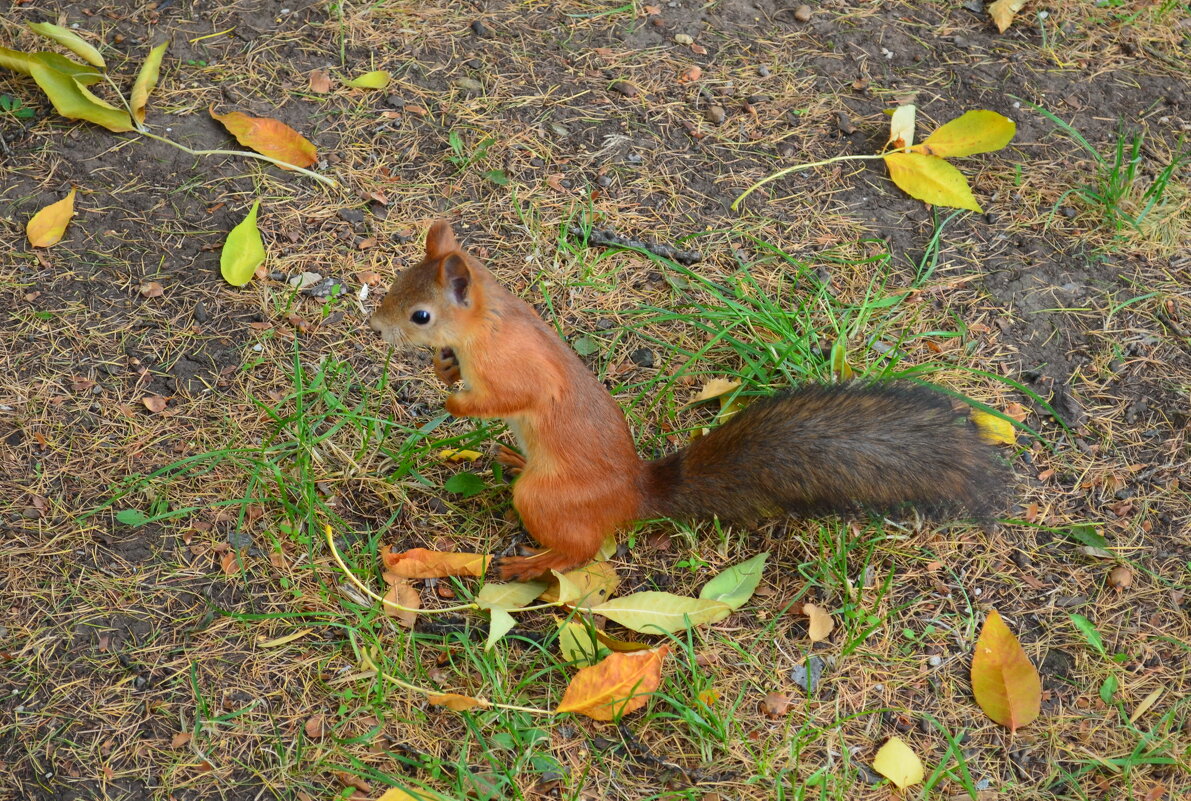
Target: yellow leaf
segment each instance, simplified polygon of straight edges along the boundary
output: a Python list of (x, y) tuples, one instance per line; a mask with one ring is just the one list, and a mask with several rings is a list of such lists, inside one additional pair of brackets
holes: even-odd
[(572, 663), (577, 667), (587, 667), (592, 665), (598, 657), (601, 649), (597, 641), (593, 638), (590, 627), (581, 622), (573, 621), (561, 621), (558, 626), (558, 647), (564, 661)]
[(472, 462), (481, 458), (483, 454), (477, 451), (464, 449), (444, 449), (438, 453), (438, 458), (443, 461), (458, 462), (467, 461)]
[(831, 352), (831, 361), (833, 376), (837, 381), (844, 382), (850, 381), (854, 376), (854, 371), (847, 361), (847, 340), (842, 337), (833, 344)]
[(891, 118), (889, 144), (896, 149), (903, 150), (912, 146), (914, 142), (916, 115), (916, 106), (912, 104), (897, 106)]
[(998, 443), (1012, 445), (1016, 445), (1016, 431), (1013, 424), (1009, 421), (980, 410), (972, 410), (971, 415), (972, 422), (978, 427), (981, 437), (991, 443)]
[(49, 59), (42, 57), (47, 54), (37, 53), (28, 60), (31, 76), (49, 99), (57, 112), (68, 119), (80, 119), (94, 123), (114, 132), (122, 132), (134, 130), (132, 119), (127, 113), (98, 98), (84, 87), (84, 82), (50, 65)]
[(733, 611), (731, 606), (718, 600), (688, 598), (663, 592), (645, 591), (614, 599), (594, 607), (590, 611), (608, 618), (632, 630), (644, 633), (672, 633), (705, 623), (716, 622), (725, 618)]
[(84, 40), (71, 30), (48, 22), (27, 23), (33, 31), (54, 41), (70, 50), (90, 64), (103, 69), (107, 68), (104, 59), (96, 48)]
[(988, 110), (971, 110), (938, 128), (919, 145), (913, 151), (944, 158), (959, 157), (998, 150), (1005, 147), (1014, 137), (1017, 127), (1014, 121), (998, 113)]
[(491, 556), (474, 553), (440, 552), (420, 548), (416, 548), (399, 553), (382, 553), (382, 559), (386, 570), (404, 578), (427, 578), (449, 576), (481, 576), (486, 572)]
[(449, 693), (440, 694), (432, 693), (428, 695), (428, 702), (432, 705), (445, 707), (454, 711), (464, 711), (477, 707), (489, 707), (491, 703), (483, 699), (459, 694)]
[[(730, 379), (714, 378), (705, 383), (699, 392), (687, 405), (693, 405), (730, 394), (741, 385), (739, 379)], [(723, 404), (721, 400), (721, 409)]]
[(421, 604), (420, 594), (406, 581), (399, 579), (394, 582), (384, 597), (386, 603), (382, 604), (383, 611), (388, 616), (397, 620), (399, 624), (407, 628), (413, 628), (416, 621), (417, 611)]
[(818, 642), (826, 639), (834, 628), (834, 620), (827, 611), (813, 604), (803, 604), (803, 612), (809, 619), (808, 636), (812, 642)]
[(1039, 676), (1015, 637), (994, 609), (988, 614), (977, 643), (971, 669), (971, 682), (975, 699), (988, 717), (1013, 731), (1032, 722), (1039, 715), (1041, 699), (1041, 684)]
[(1164, 691), (1164, 687), (1159, 687), (1146, 696), (1136, 708), (1129, 718), (1130, 723), (1134, 723), (1159, 700)]
[(535, 581), (531, 582), (516, 582), (504, 583), (490, 582), (485, 584), (477, 594), (475, 599), (478, 606), (483, 609), (502, 609), (506, 610), (519, 608), (527, 605), (540, 595), (547, 586), (544, 581)]
[(31, 56), (27, 53), (6, 48), (0, 46), (0, 66), (28, 76), (31, 74), (29, 64)]
[(74, 204), (76, 189), (72, 188), (66, 197), (41, 209), (27, 223), (26, 232), (29, 243), (32, 247), (48, 248), (59, 242), (62, 238), (69, 222), (74, 214)]
[(491, 608), (489, 612), (489, 627), (488, 636), (485, 647), (485, 651), (489, 651), (510, 631), (516, 626), (516, 620), (509, 612), (499, 608)]
[(893, 152), (882, 156), (889, 170), (891, 178), (897, 186), (914, 198), (936, 205), (973, 210), (978, 212), (983, 211), (972, 195), (966, 179), (956, 168), (941, 158), (920, 153)]
[(133, 115), (139, 123), (143, 123), (146, 116), (146, 108), (149, 95), (156, 86), (159, 78), (161, 60), (170, 42), (166, 41), (151, 50), (140, 70), (132, 89), (130, 103)]
[(987, 11), (997, 26), (1000, 33), (1004, 33), (1011, 25), (1017, 12), (1025, 5), (1026, 0), (997, 0), (986, 7)]
[(418, 797), (410, 794), (401, 788), (391, 787), (381, 796), (376, 801), (419, 801)]
[(346, 85), (354, 88), (369, 89), (380, 89), (386, 87), (390, 81), (390, 73), (383, 70), (377, 70), (365, 73), (352, 80), (345, 81)]
[(233, 228), (226, 240), (222, 249), (220, 258), (221, 274), (228, 283), (237, 286), (245, 286), (253, 276), (256, 270), (266, 259), (266, 253), (257, 224), (257, 215), (260, 201), (256, 200), (245, 219)]
[[(609, 598), (620, 583), (620, 579), (614, 567), (606, 562), (596, 562), (584, 567), (573, 570), (563, 574), (575, 587), (570, 591), (575, 593), (572, 604), (581, 608), (588, 608), (602, 603)], [(560, 597), (559, 585), (555, 582), (537, 597), (548, 603), (557, 603)]]
[(924, 779), (924, 770), (921, 762), (915, 753), (903, 741), (896, 737), (891, 737), (878, 751), (872, 763), (873, 769), (890, 780), (900, 789), (919, 783)]
[(276, 119), (254, 117), (235, 111), (219, 116), (211, 106), (209, 114), (218, 121), (243, 145), (262, 154), (298, 167), (308, 167), (317, 161), (317, 153), (314, 145), (288, 125)]
[(630, 653), (612, 653), (598, 664), (578, 671), (568, 687), (555, 713), (575, 712), (599, 721), (608, 721), (641, 708), (647, 703), (649, 695), (660, 685), (662, 662), (669, 649), (669, 644), (655, 649)]
[(617, 652), (631, 652), (643, 650), (647, 650), (652, 647), (649, 643), (620, 640), (612, 637), (597, 629), (594, 632), (598, 641), (610, 650)]

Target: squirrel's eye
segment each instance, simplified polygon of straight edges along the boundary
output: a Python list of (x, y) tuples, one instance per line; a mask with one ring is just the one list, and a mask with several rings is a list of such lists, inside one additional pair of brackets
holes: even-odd
[(416, 310), (411, 316), (411, 321), (419, 325), (424, 325), (430, 322), (431, 318), (431, 314), (425, 310)]

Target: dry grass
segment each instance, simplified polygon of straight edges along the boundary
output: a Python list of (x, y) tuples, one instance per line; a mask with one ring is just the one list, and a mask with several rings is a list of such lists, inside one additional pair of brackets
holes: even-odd
[[(0, 191), (0, 437), (0, 575), (9, 613), (0, 632), (4, 789), (14, 798), (347, 798), (346, 779), (367, 782), (375, 798), (391, 783), (430, 788), (452, 798), (888, 798), (864, 779), (876, 747), (896, 733), (938, 774), (922, 797), (952, 798), (969, 785), (1012, 799), (1177, 797), (1188, 792), (1191, 508), (1186, 489), (1191, 381), (1187, 169), (1179, 170), (1141, 231), (1105, 226), (1100, 208), (1063, 194), (1097, 180), (1094, 161), (1051, 123), (1005, 97), (1007, 91), (1073, 122), (1104, 157), (1116, 144), (1118, 116), (1147, 135), (1142, 187), (1177, 154), (1188, 101), (1168, 102), (1186, 57), (1186, 4), (1057, 2), (1000, 38), (960, 4), (823, 2), (807, 26), (767, 3), (663, 8), (661, 30), (631, 9), (589, 2), (509, 5), (483, 11), (484, 38), (469, 29), (477, 14), (454, 4), (262, 4), (136, 8), (50, 4), (104, 40), (115, 72), (131, 75), (148, 39), (174, 39), (148, 121), (191, 147), (227, 146), (204, 110), (212, 103), (285, 119), (317, 143), (337, 191), (241, 160), (202, 159), (40, 114), (31, 124), (0, 116), (8, 149)], [(371, 669), (512, 704), (551, 708), (571, 674), (542, 643), (552, 624), (540, 616), (488, 654), (474, 617), (410, 634), (345, 585), (318, 534), (333, 519), (346, 557), (374, 587), (380, 546), (495, 550), (515, 537), (505, 486), (462, 500), (441, 488), (454, 471), (431, 457), (446, 441), (489, 445), (500, 429), (441, 419), (441, 395), (422, 354), (389, 354), (362, 326), (361, 275), (390, 276), (418, 254), (417, 235), (443, 214), (507, 284), (539, 304), (566, 337), (591, 336), (601, 347), (589, 360), (626, 408), (643, 451), (670, 446), (707, 416), (684, 405), (706, 376), (737, 375), (757, 389), (828, 375), (831, 344), (846, 339), (851, 366), (868, 375), (930, 367), (932, 380), (989, 407), (1027, 412), (1011, 502), (998, 531), (907, 522), (779, 521), (753, 532), (651, 525), (630, 534), (621, 594), (650, 587), (691, 594), (713, 573), (765, 549), (773, 552), (760, 592), (746, 609), (677, 643), (659, 697), (623, 727), (514, 712), (455, 715), (387, 683)], [(922, 254), (942, 217), (899, 195), (878, 168), (846, 166), (797, 174), (757, 192), (739, 217), (726, 207), (746, 187), (781, 166), (879, 147), (892, 103), (915, 92), (923, 131), (973, 106), (1012, 112), (1022, 128), (1009, 150), (962, 162), (991, 218), (961, 216), (942, 228), (936, 262)], [(994, 607), (1010, 621), (1045, 680), (1043, 717), (1011, 738), (972, 703), (966, 671), (980, 621)], [(218, 245), (258, 196), (275, 273), (319, 272), (346, 280), (348, 297), (319, 303), (269, 279), (237, 291), (218, 280)], [(637, 254), (585, 250), (562, 233), (579, 220), (702, 250), (695, 280)], [(80, 207), (65, 242), (42, 254), (25, 248), (23, 221), (75, 183)], [(708, 344), (698, 324), (717, 313), (715, 292), (736, 286), (757, 304), (740, 347)], [(312, 68), (343, 78), (379, 67), (395, 76), (384, 93), (308, 90)], [(805, 599), (830, 607), (840, 629), (814, 649), (790, 604)], [(788, 315), (788, 359), (753, 358), (769, 334), (760, 317), (778, 307)], [(0, 25), (0, 45), (31, 49), (35, 38), (18, 25), (48, 10), (17, 6)], [(808, 699), (789, 674), (811, 654), (829, 662), (820, 690)], [(1087, 555), (1065, 530), (1090, 523), (1108, 539), (1111, 559)], [(441, 582), (421, 590), (426, 605), (455, 603), (475, 587)], [(4, 71), (0, 92), (36, 104), (32, 83)], [(1071, 612), (1091, 618), (1105, 641), (1103, 656), (1071, 624)], [(794, 698), (789, 714), (769, 719), (758, 707), (769, 691)], [(1113, 565), (1129, 564), (1134, 583), (1119, 593), (1105, 584)], [(163, 518), (135, 529), (114, 519), (128, 508)], [(638, 368), (629, 354), (650, 347), (660, 368)], [(692, 34), (709, 56), (673, 44), (674, 33)], [(149, 394), (171, 398), (164, 415), (141, 405)], [(1165, 691), (1134, 723), (1128, 718), (1153, 690)], [(163, 283), (162, 298), (141, 297), (142, 281)], [(1110, 675), (1120, 684), (1111, 705), (1099, 693)], [(704, 69), (698, 82), (677, 82), (693, 63)], [(633, 98), (609, 90), (616, 80), (634, 84)], [(840, 111), (860, 133), (840, 135)]]

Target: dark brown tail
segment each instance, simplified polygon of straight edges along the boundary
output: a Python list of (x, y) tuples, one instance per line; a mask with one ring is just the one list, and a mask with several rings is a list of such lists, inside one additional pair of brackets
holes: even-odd
[(962, 513), (987, 521), (999, 510), (1007, 470), (992, 446), (981, 439), (974, 425), (957, 415), (946, 397), (923, 386), (903, 383), (837, 385), (811, 385), (758, 401), (684, 450), (646, 464), (646, 511), (652, 516), (695, 519), (716, 515), (727, 520), (745, 521), (782, 511), (803, 516), (862, 510), (889, 511), (909, 505), (929, 514)]

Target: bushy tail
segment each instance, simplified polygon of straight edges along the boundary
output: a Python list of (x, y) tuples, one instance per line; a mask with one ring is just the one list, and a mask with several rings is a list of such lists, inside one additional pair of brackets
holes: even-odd
[(646, 511), (652, 516), (693, 519), (715, 516), (728, 520), (745, 521), (782, 511), (805, 516), (866, 509), (885, 512), (909, 505), (927, 514), (964, 513), (987, 521), (999, 510), (1007, 470), (992, 446), (981, 439), (974, 425), (958, 416), (946, 396), (919, 385), (903, 383), (810, 385), (758, 401), (682, 451), (646, 464)]

